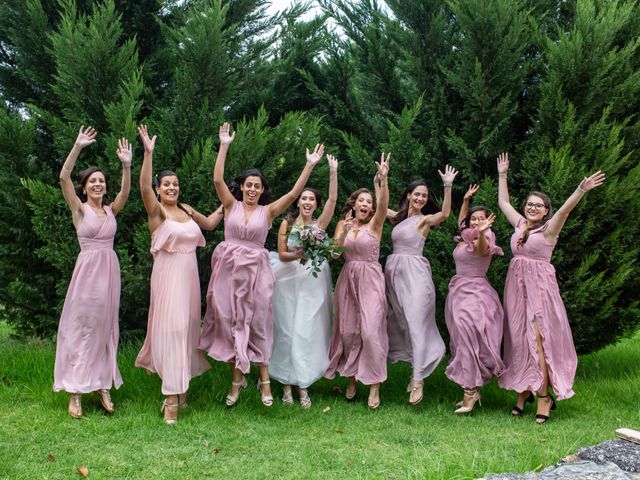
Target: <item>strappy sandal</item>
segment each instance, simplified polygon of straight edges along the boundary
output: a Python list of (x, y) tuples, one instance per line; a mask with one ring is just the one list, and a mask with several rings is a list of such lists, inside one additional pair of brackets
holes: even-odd
[(233, 406), (238, 401), (241, 390), (248, 386), (247, 380), (244, 376), (241, 382), (233, 382), (232, 380), (232, 385), (238, 387), (237, 391), (235, 395), (229, 393), (226, 398), (226, 406), (229, 407)]
[(78, 393), (71, 393), (70, 396), (70, 400), (68, 408), (68, 412), (70, 416), (77, 419), (81, 418), (83, 414), (82, 408), (81, 401), (82, 394)]
[(273, 403), (273, 399), (272, 395), (263, 395), (263, 390), (262, 386), (265, 385), (270, 385), (270, 380), (266, 380), (264, 381), (259, 378), (258, 378), (256, 386), (259, 391), (260, 391), (261, 395), (261, 400), (264, 406), (270, 407)]
[[(350, 377), (348, 384), (345, 394), (346, 400), (350, 401), (354, 399), (357, 393), (357, 383), (354, 378), (353, 383), (352, 385)], [(353, 388), (354, 389), (350, 390), (352, 386), (353, 384)]]
[(532, 392), (529, 392), (529, 394), (524, 403), (523, 408), (521, 408), (516, 405), (512, 408), (511, 413), (512, 416), (520, 417), (523, 415), (524, 411), (524, 407), (526, 407), (526, 403), (533, 403), (535, 399), (535, 398)]
[(472, 389), (464, 389), (464, 397), (468, 399), (472, 402), (470, 406), (464, 406), (464, 400), (458, 404), (460, 407), (453, 412), (457, 414), (462, 414), (471, 412), (474, 408), (476, 401), (481, 406), (481, 396), (477, 387)]
[(311, 399), (309, 395), (308, 390), (305, 388), (299, 388), (299, 399), (301, 407), (305, 409), (310, 409), (312, 405)]
[(285, 405), (289, 406), (293, 404), (293, 399), (292, 390), (290, 385), (285, 385), (283, 388), (283, 392), (282, 401)]
[[(421, 381), (414, 382), (416, 381), (412, 382), (412, 387), (411, 389), (409, 403), (412, 405), (416, 405), (420, 403), (423, 399), (423, 389), (424, 383), (425, 382)], [(417, 393), (415, 392), (419, 392), (419, 397), (412, 400), (410, 399)]]
[[(177, 400), (177, 395), (170, 395), (165, 398), (163, 402), (161, 407), (161, 411), (164, 415), (164, 422), (169, 425), (172, 425), (177, 423), (179, 407), (179, 404)], [(170, 397), (173, 397), (174, 402), (170, 403), (169, 400)]]
[(110, 397), (110, 393), (108, 389), (101, 389), (95, 392), (100, 399), (100, 401), (104, 409), (109, 413), (114, 413), (115, 407)]
[[(549, 415), (540, 414), (536, 414), (535, 420), (536, 424), (540, 425), (544, 423), (550, 419)], [(546, 398), (551, 397), (552, 401), (552, 403), (549, 412), (556, 409), (556, 402), (554, 398), (549, 394), (545, 395), (541, 395), (537, 394), (538, 398)]]

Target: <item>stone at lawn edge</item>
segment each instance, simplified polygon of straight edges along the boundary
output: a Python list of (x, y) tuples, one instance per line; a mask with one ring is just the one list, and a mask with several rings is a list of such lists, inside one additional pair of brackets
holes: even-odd
[(593, 461), (597, 463), (610, 462), (614, 463), (623, 470), (627, 472), (640, 473), (640, 444), (636, 444), (625, 440), (616, 439), (607, 441), (595, 446), (584, 447), (576, 452), (577, 456), (583, 459)]
[(538, 473), (534, 473), (528, 472), (524, 474), (508, 474), (490, 475), (483, 478), (486, 480), (636, 480), (638, 476), (622, 471), (616, 464), (608, 462), (600, 464), (590, 461), (581, 461), (577, 462), (562, 464), (550, 467)]

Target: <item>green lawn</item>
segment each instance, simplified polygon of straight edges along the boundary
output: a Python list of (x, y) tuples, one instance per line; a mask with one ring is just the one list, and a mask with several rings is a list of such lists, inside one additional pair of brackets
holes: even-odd
[(55, 345), (49, 342), (20, 343), (9, 339), (8, 327), (0, 325), (0, 478), (80, 478), (77, 469), (83, 464), (89, 471), (88, 478), (148, 479), (253, 478), (477, 478), (489, 473), (534, 470), (551, 464), (581, 447), (611, 438), (616, 427), (640, 428), (640, 335), (580, 359), (575, 398), (560, 403), (550, 422), (540, 427), (534, 424), (534, 410), (530, 405), (522, 420), (508, 415), (514, 396), (491, 385), (483, 390), (483, 404), (467, 417), (452, 414), (461, 391), (443, 375), (443, 364), (427, 382), (424, 402), (415, 408), (408, 405), (405, 390), (410, 371), (408, 365), (392, 365), (381, 393), (382, 405), (378, 411), (369, 411), (366, 406), (367, 388), (359, 386), (357, 401), (349, 404), (332, 387), (345, 388), (345, 380), (321, 381), (311, 389), (313, 408), (307, 412), (296, 405), (287, 408), (278, 401), (270, 410), (262, 406), (255, 388), (246, 389), (234, 409), (226, 409), (223, 403), (230, 382), (227, 368), (221, 364), (192, 382), (188, 411), (182, 412), (177, 426), (165, 426), (159, 411), (161, 400), (158, 378), (132, 366), (139, 346), (127, 345), (120, 348), (119, 362), (125, 385), (111, 394), (118, 410), (112, 417), (104, 414), (97, 399), (84, 398), (85, 418), (76, 421), (66, 414), (67, 394), (51, 392)]

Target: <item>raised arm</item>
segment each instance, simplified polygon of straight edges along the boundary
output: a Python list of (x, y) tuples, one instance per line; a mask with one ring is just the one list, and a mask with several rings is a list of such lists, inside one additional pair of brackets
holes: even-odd
[[(337, 225), (335, 230), (334, 235), (335, 246), (339, 247), (343, 246), (347, 235), (352, 228), (353, 228), (354, 218), (351, 210), (349, 210), (344, 219), (339, 221)], [(332, 255), (334, 259), (339, 258), (341, 254), (340, 252), (334, 252)]]
[(213, 182), (216, 193), (222, 204), (226, 212), (230, 212), (233, 205), (236, 200), (226, 184), (224, 180), (225, 161), (229, 146), (233, 141), (236, 133), (230, 134), (230, 126), (226, 121), (219, 129), (220, 148), (216, 160), (213, 173)]
[(586, 193), (603, 184), (606, 175), (600, 171), (598, 171), (589, 177), (585, 177), (581, 182), (577, 188), (561, 207), (552, 217), (549, 221), (547, 228), (544, 233), (546, 239), (554, 243), (561, 231), (570, 213), (577, 205), (584, 195)]
[(424, 236), (428, 229), (438, 225), (445, 221), (449, 217), (451, 210), (451, 192), (453, 182), (458, 173), (458, 171), (450, 165), (446, 165), (444, 173), (439, 170), (437, 170), (443, 182), (444, 198), (441, 211), (431, 215), (425, 215), (418, 223), (416, 227)]
[(273, 219), (282, 214), (301, 194), (312, 171), (315, 166), (322, 158), (324, 151), (324, 145), (318, 144), (314, 147), (314, 151), (310, 153), (308, 149), (306, 151), (306, 156), (307, 162), (302, 172), (298, 178), (292, 190), (267, 206), (268, 221), (271, 223)]
[(141, 168), (139, 182), (140, 190), (144, 206), (147, 213), (149, 224), (149, 228), (152, 233), (163, 220), (163, 213), (154, 191), (152, 183), (153, 157), (153, 153), (157, 136), (149, 137), (147, 125), (142, 125), (137, 128), (144, 147), (143, 163)]
[(479, 187), (477, 184), (471, 184), (467, 192), (465, 193), (459, 215), (458, 216), (458, 226), (459, 228), (462, 222), (466, 217), (469, 209), (469, 204), (470, 200), (474, 194), (478, 191)]
[(485, 256), (489, 253), (489, 244), (486, 238), (485, 233), (492, 225), (495, 220), (495, 216), (492, 212), (489, 217), (479, 223), (478, 228), (478, 239), (474, 241), (474, 255)]
[(110, 205), (114, 215), (117, 215), (126, 203), (130, 192), (131, 184), (131, 172), (132, 152), (130, 144), (126, 138), (121, 138), (118, 142), (118, 149), (115, 151), (122, 164), (122, 176), (120, 190), (115, 199)]
[(287, 243), (288, 243), (288, 220), (283, 220), (280, 225), (278, 233), (278, 254), (280, 261), (284, 262), (288, 262), (298, 260), (304, 257), (301, 251), (289, 251)]
[[(378, 198), (380, 194), (381, 189), (380, 184), (380, 177), (378, 173), (376, 173), (374, 177), (374, 191), (376, 198)], [(397, 215), (397, 211), (387, 207), (387, 213), (386, 218), (389, 220), (393, 220)]]
[(318, 226), (323, 229), (326, 229), (329, 224), (334, 213), (338, 194), (338, 179), (337, 175), (338, 163), (337, 159), (332, 155), (328, 154), (327, 159), (329, 166), (329, 173), (330, 177), (329, 184), (329, 193), (327, 201), (325, 203), (322, 213), (317, 221)]
[(213, 212), (208, 216), (204, 215), (189, 205), (181, 203), (181, 205), (188, 213), (198, 225), (202, 230), (209, 230), (207, 231), (215, 230), (220, 223), (224, 215), (223, 206), (221, 205)]
[(380, 162), (376, 162), (378, 169), (377, 173), (379, 180), (379, 192), (376, 196), (376, 211), (371, 221), (370, 220), (371, 230), (373, 231), (380, 237), (382, 233), (382, 228), (387, 215), (389, 196), (387, 177), (389, 169), (390, 153), (385, 157), (384, 151), (381, 155)]
[(72, 213), (73, 223), (78, 226), (83, 216), (82, 203), (80, 199), (76, 194), (71, 176), (75, 164), (80, 153), (84, 148), (94, 143), (97, 133), (93, 127), (85, 127), (81, 125), (77, 138), (62, 167), (59, 177), (64, 198)]
[(499, 207), (511, 225), (515, 227), (520, 220), (524, 218), (510, 203), (510, 200), (508, 190), (507, 176), (509, 167), (509, 162), (508, 153), (504, 152), (497, 157), (497, 165), (499, 181), (498, 196)]

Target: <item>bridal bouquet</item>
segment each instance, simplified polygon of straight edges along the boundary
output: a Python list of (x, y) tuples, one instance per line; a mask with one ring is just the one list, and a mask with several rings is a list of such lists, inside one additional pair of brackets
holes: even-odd
[(320, 267), (324, 261), (331, 257), (332, 254), (342, 252), (345, 248), (336, 246), (334, 240), (328, 236), (324, 230), (315, 225), (308, 225), (297, 228), (293, 228), (289, 235), (289, 241), (298, 249), (302, 252), (303, 258), (299, 262), (311, 269), (311, 273), (315, 278), (320, 271)]

